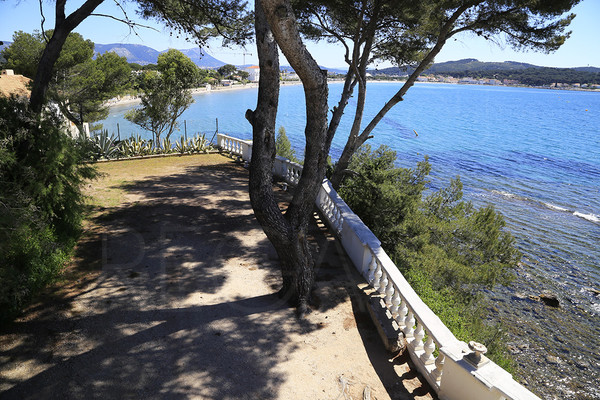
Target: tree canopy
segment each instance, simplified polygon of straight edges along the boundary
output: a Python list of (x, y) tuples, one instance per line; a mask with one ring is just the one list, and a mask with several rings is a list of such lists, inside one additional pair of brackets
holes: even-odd
[[(49, 84), (49, 98), (58, 104), (63, 114), (77, 126), (81, 129), (84, 122), (92, 122), (105, 118), (109, 110), (101, 105), (104, 101), (116, 95), (126, 88), (130, 82), (130, 68), (125, 58), (112, 53), (103, 54), (92, 60), (94, 52), (94, 42), (84, 39), (79, 33), (70, 33), (67, 38), (61, 52), (54, 65), (52, 73), (52, 79)], [(44, 35), (37, 31), (32, 34), (19, 31), (13, 35), (13, 43), (2, 52), (6, 59), (6, 67), (15, 69), (15, 72), (31, 78), (35, 77), (46, 44)], [(53, 31), (47, 31), (45, 37), (53, 36)]]
[[(358, 83), (359, 94), (356, 101), (355, 118), (344, 150), (337, 164), (332, 180), (333, 186), (339, 186), (353, 153), (370, 137), (374, 129), (387, 112), (400, 101), (422, 72), (429, 66), (448, 40), (458, 34), (467, 32), (498, 42), (503, 42), (517, 49), (530, 49), (547, 52), (557, 50), (571, 34), (567, 29), (575, 15), (566, 13), (581, 0), (551, 0), (543, 2), (536, 0), (429, 0), (417, 2), (406, 0), (391, 2), (380, 0), (360, 0), (349, 2), (338, 0), (313, 1), (309, 0), (293, 0), (303, 34), (310, 39), (341, 43), (346, 50), (344, 59), (349, 66), (345, 84), (338, 105), (334, 110), (329, 127), (330, 133), (334, 134), (350, 97)], [(377, 61), (390, 61), (401, 67), (413, 66), (414, 70), (400, 90), (389, 100), (362, 131), (362, 113), (366, 99), (366, 70), (368, 65)]]
[(155, 146), (159, 147), (162, 145), (161, 138), (165, 133), (165, 139), (169, 139), (171, 135), (178, 125), (177, 120), (186, 109), (192, 104), (193, 100), (189, 89), (199, 80), (198, 67), (186, 56), (178, 50), (171, 49), (165, 53), (161, 54), (158, 59), (158, 72), (146, 71), (142, 77), (144, 92), (141, 107), (130, 111), (125, 117), (139, 126), (152, 132), (155, 140)]
[[(15, 70), (15, 73), (23, 75), (33, 79), (36, 75), (40, 60), (46, 44), (43, 33), (35, 30), (33, 34), (20, 31), (13, 33), (13, 41), (11, 45), (7, 47), (2, 51), (3, 55), (6, 60), (4, 66)], [(92, 59), (94, 46), (94, 42), (84, 39), (79, 33), (71, 33), (66, 39), (62, 50), (53, 68), (54, 81), (64, 79), (67, 70)], [(51, 37), (54, 31), (50, 30), (45, 33), (46, 37)]]

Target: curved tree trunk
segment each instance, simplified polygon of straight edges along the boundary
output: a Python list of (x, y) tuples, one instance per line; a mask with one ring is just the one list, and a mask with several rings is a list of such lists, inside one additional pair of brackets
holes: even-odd
[(39, 62), (37, 71), (33, 83), (29, 104), (30, 109), (36, 113), (40, 113), (45, 102), (46, 93), (52, 76), (53, 69), (68, 35), (105, 0), (88, 0), (79, 8), (72, 13), (67, 18), (65, 15), (65, 8), (66, 0), (57, 0), (55, 8), (55, 24), (54, 31), (43, 52)]
[[(301, 52), (297, 54), (299, 58), (289, 57), (287, 52), (299, 51), (303, 46), (295, 26), (295, 21), (288, 5), (282, 1), (256, 1), (255, 3), (255, 25), (260, 71), (258, 100), (256, 110), (246, 112), (246, 117), (253, 127), (253, 148), (250, 169), (250, 199), (257, 219), (276, 250), (280, 260), (283, 284), (280, 294), (286, 298), (290, 304), (296, 306), (300, 315), (310, 312), (309, 304), (314, 283), (314, 263), (307, 237), (308, 224), (314, 207), (314, 202), (324, 175), (330, 142), (326, 140), (327, 116), (327, 79), (312, 58)], [(272, 170), (275, 157), (275, 124), (279, 93), (279, 64), (277, 42), (301, 78), (304, 86), (307, 109), (305, 164), (302, 175), (290, 205), (284, 215), (280, 210), (272, 189)], [(272, 31), (271, 26), (278, 27)]]
[[(373, 131), (378, 124), (393, 107), (403, 100), (404, 96), (407, 92), (415, 83), (420, 74), (432, 64), (436, 56), (441, 51), (447, 40), (458, 31), (452, 31), (455, 22), (461, 15), (473, 5), (481, 2), (476, 2), (472, 4), (464, 4), (457, 9), (441, 29), (435, 44), (402, 86), (380, 110), (359, 135), (354, 132), (354, 126), (340, 158), (337, 163), (332, 178), (332, 185), (337, 190), (342, 183), (345, 172), (348, 168), (350, 161), (356, 150), (370, 138)], [(365, 105), (359, 101), (359, 105), (357, 105), (357, 117), (359, 114), (358, 106), (360, 106), (360, 118), (362, 121), (362, 111)]]

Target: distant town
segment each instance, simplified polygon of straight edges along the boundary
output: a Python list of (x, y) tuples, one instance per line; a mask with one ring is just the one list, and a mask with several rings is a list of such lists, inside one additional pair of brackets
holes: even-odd
[[(514, 79), (479, 78), (475, 78), (467, 76), (458, 78), (450, 75), (429, 74), (420, 76), (416, 81), (421, 82), (459, 84), (487, 85), (502, 86), (520, 86), (535, 87), (553, 89), (591, 90), (600, 90), (600, 84), (590, 83), (572, 83), (554, 82), (546, 84), (536, 85), (526, 84)], [(403, 75), (394, 77), (389, 75), (371, 75), (367, 78), (374, 80), (388, 80), (392, 78), (399, 80), (405, 80), (408, 75)]]

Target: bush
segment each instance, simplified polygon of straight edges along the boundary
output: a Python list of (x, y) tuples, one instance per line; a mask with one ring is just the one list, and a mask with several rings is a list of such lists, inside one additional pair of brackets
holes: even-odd
[(82, 163), (82, 152), (80, 146), (66, 134), (60, 119), (51, 112), (44, 112), (42, 116), (35, 116), (28, 111), (26, 104), (13, 98), (0, 98), (0, 253), (2, 257), (0, 261), (0, 319), (13, 318), (34, 294), (54, 279), (68, 260), (80, 231), (84, 207), (84, 197), (80, 189), (82, 182), (95, 176), (95, 169)]
[(417, 164), (415, 169), (395, 168), (396, 153), (383, 146), (373, 152), (368, 145), (359, 149), (349, 165), (353, 172), (341, 185), (339, 192), (349, 205), (381, 241), (383, 247), (418, 294), (460, 340), (476, 340), (488, 346), (488, 356), (505, 368), (512, 370), (511, 361), (507, 359), (500, 327), (485, 323), (486, 301), (482, 293), (498, 284), (507, 284), (512, 279), (520, 254), (514, 246), (514, 238), (504, 230), (504, 218), (492, 207), (476, 208), (469, 202), (462, 201), (462, 184), (458, 178), (451, 180), (449, 186), (426, 196), (428, 175), (431, 169), (427, 159)]
[(276, 155), (286, 158), (293, 162), (299, 163), (300, 161), (296, 158), (295, 154), (295, 150), (291, 147), (291, 143), (287, 137), (285, 128), (282, 126), (280, 126), (276, 137)]

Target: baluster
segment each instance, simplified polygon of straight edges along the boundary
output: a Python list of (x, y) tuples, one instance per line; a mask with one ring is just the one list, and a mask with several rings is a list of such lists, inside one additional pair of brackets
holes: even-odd
[(376, 259), (373, 253), (371, 251), (371, 258), (366, 278), (368, 283), (371, 284), (374, 282), (375, 277), (375, 273), (377, 266)]
[(435, 359), (432, 354), (434, 351), (436, 347), (435, 343), (432, 336), (430, 332), (427, 332), (428, 336), (424, 346), (424, 352), (421, 356), (421, 358), (422, 362), (426, 365), (430, 365), (434, 363)]
[(442, 376), (444, 364), (445, 364), (445, 355), (440, 351), (438, 356), (435, 361), (435, 364), (436, 368), (432, 371), (431, 375), (432, 375), (436, 382), (440, 380)]
[(338, 219), (338, 210), (332, 198), (331, 200), (331, 208), (332, 222), (333, 226), (337, 229)]
[(395, 289), (392, 281), (390, 281), (388, 276), (388, 282), (386, 286), (385, 293), (385, 298), (384, 296), (385, 303), (388, 308), (391, 308), (392, 304), (392, 297), (395, 291)]
[(405, 320), (405, 326), (403, 330), (404, 334), (407, 339), (415, 337), (414, 336), (414, 330), (415, 320), (414, 315), (411, 309), (409, 307), (408, 312), (408, 313)]
[(401, 298), (398, 289), (392, 284), (391, 286), (393, 293), (391, 300), (390, 313), (391, 311), (392, 317), (396, 322), (399, 314), (398, 309), (399, 311), (399, 306), (401, 302)]
[(376, 262), (376, 269), (374, 274), (374, 278), (372, 284), (375, 289), (379, 292), (380, 284), (380, 280), (382, 276), (383, 272), (380, 264), (378, 263), (380, 262)]
[(382, 274), (380, 279), (379, 284), (378, 292), (381, 294), (385, 294), (386, 289), (389, 282), (388, 278), (387, 273), (386, 271), (382, 269)]
[(399, 329), (403, 331), (406, 326), (406, 319), (408, 311), (407, 305), (405, 300), (401, 299), (400, 307), (398, 309), (398, 314), (396, 318), (396, 321), (398, 325)]
[(336, 223), (335, 226), (337, 230), (337, 231), (341, 231), (342, 226), (342, 222), (341, 213), (338, 207), (336, 205), (335, 209), (336, 219), (335, 218)]
[(412, 343), (413, 348), (416, 352), (417, 351), (423, 350), (423, 340), (425, 333), (423, 326), (419, 321), (416, 326), (416, 328), (413, 334), (414, 336), (414, 340)]

